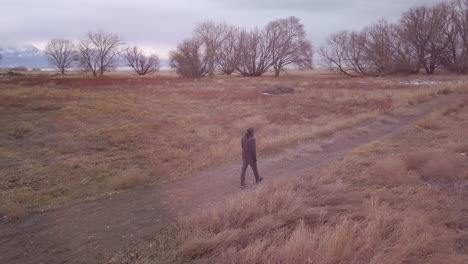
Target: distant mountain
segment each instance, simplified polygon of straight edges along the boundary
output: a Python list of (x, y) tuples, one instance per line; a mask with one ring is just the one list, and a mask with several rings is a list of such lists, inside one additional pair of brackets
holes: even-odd
[(0, 53), (2, 56), (0, 63), (0, 68), (8, 68), (18, 66), (23, 66), (29, 68), (45, 68), (50, 67), (46, 56), (43, 51), (32, 45), (24, 45), (22, 46), (8, 46), (4, 47), (0, 46)]

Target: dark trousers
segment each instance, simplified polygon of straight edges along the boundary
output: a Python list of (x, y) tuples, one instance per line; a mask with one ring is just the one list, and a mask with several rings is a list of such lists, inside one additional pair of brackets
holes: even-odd
[(256, 181), (258, 181), (260, 177), (258, 171), (257, 167), (257, 163), (256, 162), (252, 162), (245, 160), (243, 160), (243, 163), (241, 175), (241, 185), (245, 185), (245, 174), (248, 166), (250, 165), (253, 171), (254, 175), (256, 179)]

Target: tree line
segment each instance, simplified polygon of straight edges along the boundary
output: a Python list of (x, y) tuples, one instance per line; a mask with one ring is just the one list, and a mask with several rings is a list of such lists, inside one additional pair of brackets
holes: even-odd
[(366, 27), (360, 31), (344, 31), (332, 34), (327, 40), (327, 44), (319, 49), (319, 53), (328, 67), (337, 72), (351, 76), (383, 76), (398, 73), (412, 74), (419, 73), (422, 68), (427, 74), (433, 74), (439, 68), (443, 68), (451, 72), (464, 74), (468, 73), (468, 0), (454, 0), (431, 6), (424, 5), (410, 9), (403, 13), (398, 23), (390, 23), (383, 20)]
[[(415, 74), (423, 70), (428, 74), (433, 74), (437, 69), (442, 68), (454, 73), (468, 74), (468, 0), (454, 0), (434, 5), (424, 5), (412, 8), (402, 14), (400, 19), (396, 24), (381, 20), (358, 31), (343, 31), (330, 35), (318, 52), (325, 65), (336, 72), (350, 76), (382, 76), (399, 73), (408, 74)], [(313, 46), (306, 36), (303, 24), (296, 16), (272, 21), (265, 26), (248, 29), (212, 21), (206, 21), (197, 25), (193, 31), (192, 36), (178, 44), (175, 50), (170, 52), (169, 60), (170, 64), (180, 76), (196, 78), (207, 76), (212, 77), (216, 74), (238, 74), (244, 76), (260, 76), (272, 70), (277, 77), (286, 67), (291, 66), (301, 69), (311, 69), (313, 65)], [(63, 73), (72, 66), (77, 66), (95, 76), (102, 76), (108, 71), (115, 68), (122, 59), (139, 75), (143, 75), (158, 71), (160, 67), (160, 59), (156, 54), (146, 55), (138, 46), (124, 48), (124, 43), (118, 35), (101, 31), (88, 33), (76, 44), (66, 39), (53, 39), (46, 45), (45, 52), (51, 64)]]
[[(206, 76), (213, 77), (216, 72), (229, 75), (235, 72), (243, 76), (259, 76), (274, 68), (275, 76), (279, 76), (287, 65), (296, 65), (299, 69), (312, 69), (312, 44), (306, 38), (304, 27), (296, 16), (273, 21), (263, 28), (248, 30), (222, 23), (207, 21), (196, 26), (192, 37), (179, 44), (176, 49), (170, 53), (170, 64), (180, 76), (196, 78)], [(102, 76), (108, 71), (115, 68), (121, 58), (138, 74), (143, 75), (158, 71), (160, 64), (160, 58), (155, 54), (146, 56), (138, 46), (123, 48), (124, 43), (118, 35), (101, 31), (99, 32), (88, 32), (85, 37), (76, 44), (69, 40), (63, 39), (51, 39), (44, 49), (50, 63), (62, 73), (73, 66), (77, 66), (95, 76)]]
[(160, 58), (155, 54), (145, 55), (141, 49), (136, 46), (132, 47), (123, 48), (124, 43), (118, 35), (111, 33), (99, 31), (100, 32), (88, 32), (85, 37), (75, 45), (72, 41), (64, 39), (53, 39), (48, 42), (45, 48), (45, 52), (51, 65), (58, 69), (63, 75), (67, 69), (75, 65), (96, 77), (102, 77), (106, 72), (115, 68), (122, 57), (130, 67), (139, 75), (143, 75), (158, 71), (160, 66)]
[(263, 28), (256, 28), (249, 30), (222, 23), (209, 21), (199, 24), (195, 29), (192, 37), (179, 44), (176, 49), (170, 53), (170, 64), (180, 76), (191, 77), (213, 76), (217, 72), (229, 75), (235, 72), (243, 76), (260, 76), (272, 69), (278, 77), (287, 65), (294, 65), (301, 69), (311, 69), (313, 58), (312, 43), (306, 39), (304, 27), (296, 17), (290, 17), (285, 19), (280, 19), (270, 22)]

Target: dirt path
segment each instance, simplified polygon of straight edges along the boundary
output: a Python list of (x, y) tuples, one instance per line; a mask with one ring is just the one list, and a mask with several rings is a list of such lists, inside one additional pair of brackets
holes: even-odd
[[(148, 187), (107, 199), (95, 201), (30, 215), (19, 221), (8, 223), (0, 223), (0, 263), (19, 263), (23, 264), (34, 263), (92, 263), (103, 262), (125, 248), (150, 237), (163, 227), (169, 224), (178, 216), (185, 216), (205, 208), (210, 204), (221, 201), (235, 194), (255, 188), (251, 171), (247, 176), (249, 187), (243, 191), (239, 187), (240, 162), (203, 172), (190, 178), (156, 186)], [(297, 175), (315, 170), (331, 161), (341, 157), (347, 152), (359, 146), (388, 137), (405, 129), (407, 125), (423, 117), (435, 109), (455, 103), (463, 97), (459, 95), (454, 94), (437, 97), (429, 102), (405, 109), (406, 116), (400, 117), (385, 116), (363, 125), (340, 132), (328, 139), (312, 140), (300, 146), (288, 149), (275, 156), (259, 157), (259, 170), (266, 184), (274, 177), (286, 177), (291, 174)]]

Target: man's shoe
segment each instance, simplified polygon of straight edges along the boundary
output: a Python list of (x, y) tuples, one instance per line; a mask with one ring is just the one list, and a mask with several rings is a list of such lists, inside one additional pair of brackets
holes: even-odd
[(259, 177), (256, 181), (258, 183), (262, 181), (263, 179), (263, 177)]
[(246, 184), (241, 184), (240, 186), (241, 188), (245, 188), (246, 186)]

